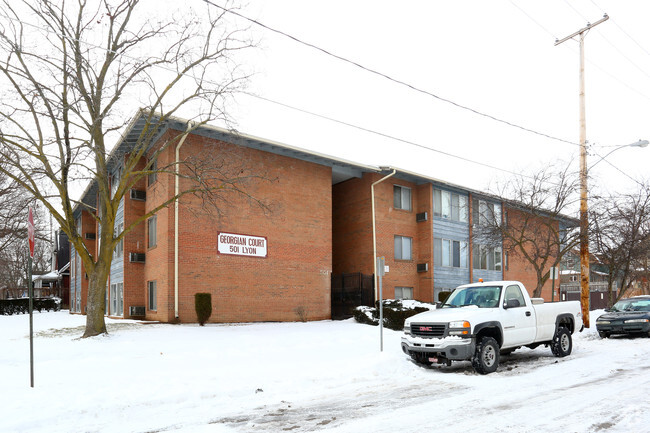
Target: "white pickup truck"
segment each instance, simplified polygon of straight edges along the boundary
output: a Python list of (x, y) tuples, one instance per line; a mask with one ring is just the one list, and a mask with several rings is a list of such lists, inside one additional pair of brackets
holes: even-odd
[(523, 346), (534, 348), (542, 344), (550, 346), (553, 354), (558, 357), (570, 355), (572, 348), (572, 333), (583, 328), (580, 301), (546, 303), (540, 298), (531, 299), (522, 283), (515, 281), (493, 281), (464, 285), (455, 289), (443, 304), (434, 310), (418, 314), (406, 319), (401, 345), (403, 351), (418, 363), (428, 365), (435, 363), (450, 365), (452, 361), (470, 360), (477, 373), (486, 374), (496, 371), (499, 364), (500, 354), (507, 354)]

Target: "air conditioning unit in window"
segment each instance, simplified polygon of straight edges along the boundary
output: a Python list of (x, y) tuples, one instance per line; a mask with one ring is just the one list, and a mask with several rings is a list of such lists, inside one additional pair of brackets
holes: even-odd
[(132, 316), (136, 316), (143, 317), (146, 315), (145, 308), (144, 306), (130, 306), (129, 309), (129, 315)]
[(96, 238), (96, 234), (94, 233), (85, 233), (84, 235), (85, 239), (90, 240), (95, 240)]
[(423, 222), (428, 220), (428, 214), (427, 212), (423, 212), (421, 213), (417, 213), (416, 216), (416, 222)]
[(131, 189), (130, 192), (130, 198), (134, 200), (146, 201), (146, 191), (142, 190)]
[(420, 263), (418, 264), (417, 265), (417, 272), (426, 272), (429, 270), (428, 267), (428, 263)]
[(134, 253), (132, 251), (129, 255), (129, 261), (133, 263), (145, 263), (145, 253)]

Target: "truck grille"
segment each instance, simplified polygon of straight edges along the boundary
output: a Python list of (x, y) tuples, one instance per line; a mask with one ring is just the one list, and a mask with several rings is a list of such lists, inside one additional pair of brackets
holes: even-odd
[(428, 338), (440, 338), (444, 336), (446, 328), (446, 324), (411, 324), (411, 334), (415, 336), (423, 337)]

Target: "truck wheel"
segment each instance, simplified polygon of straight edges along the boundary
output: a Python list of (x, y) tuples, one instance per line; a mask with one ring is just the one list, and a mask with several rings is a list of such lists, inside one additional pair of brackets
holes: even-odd
[(557, 357), (563, 357), (567, 356), (571, 353), (572, 349), (572, 340), (571, 335), (567, 329), (563, 326), (558, 328), (558, 329), (551, 345), (551, 349), (553, 354)]
[(484, 337), (478, 342), (474, 356), (472, 358), (472, 365), (476, 372), (480, 374), (488, 374), (496, 371), (499, 363), (499, 347), (495, 339), (491, 337)]

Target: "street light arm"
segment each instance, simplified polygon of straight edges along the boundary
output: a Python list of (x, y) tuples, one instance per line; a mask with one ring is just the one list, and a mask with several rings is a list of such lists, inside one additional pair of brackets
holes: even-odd
[(614, 152), (620, 149), (627, 147), (637, 147), (644, 148), (648, 146), (649, 142), (648, 140), (638, 140), (637, 142), (625, 145), (622, 145), (615, 148), (602, 157), (588, 168), (588, 170), (590, 170), (596, 165), (605, 159)]
[(396, 174), (396, 169), (392, 169), (392, 172), (375, 182), (371, 184), (371, 197), (372, 219), (373, 245), (373, 263), (375, 296), (375, 300), (379, 299), (378, 298), (377, 287), (377, 266), (376, 259), (377, 255), (376, 238), (375, 208), (374, 186), (382, 182)]

